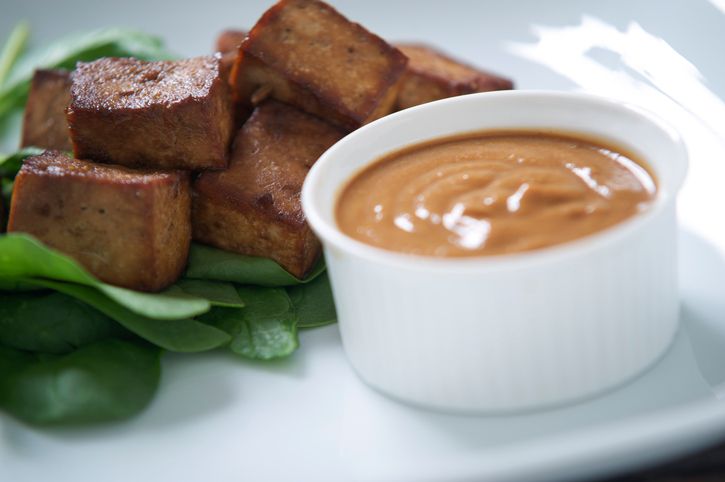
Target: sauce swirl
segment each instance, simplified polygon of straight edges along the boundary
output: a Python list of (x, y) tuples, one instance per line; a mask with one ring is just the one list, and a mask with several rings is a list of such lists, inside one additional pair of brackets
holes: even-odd
[(656, 181), (645, 164), (624, 151), (595, 141), (566, 134), (531, 131), (487, 131), (478, 133), (440, 139), (412, 146), (385, 156), (353, 177), (339, 195), (336, 207), (336, 220), (341, 230), (348, 235), (367, 244), (394, 251), (436, 257), (482, 256), (527, 251), (567, 242), (610, 227), (646, 209), (653, 201), (657, 190)]

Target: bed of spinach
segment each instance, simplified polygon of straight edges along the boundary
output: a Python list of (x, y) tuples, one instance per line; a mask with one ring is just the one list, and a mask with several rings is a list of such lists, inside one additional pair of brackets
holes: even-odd
[[(160, 357), (163, 351), (198, 352), (224, 347), (240, 357), (264, 360), (288, 356), (298, 347), (298, 330), (336, 322), (336, 315), (324, 262), (320, 262), (305, 279), (297, 279), (272, 260), (235, 254), (200, 245), (193, 244), (186, 275), (163, 293), (142, 293), (109, 285), (96, 279), (75, 261), (25, 234), (0, 234), (0, 409), (29, 424), (46, 425), (95, 423), (127, 418), (142, 411), (153, 397), (160, 381)], [(174, 58), (158, 38), (135, 31), (113, 28), (73, 35), (41, 48), (26, 49), (30, 29), (23, 23), (14, 29), (0, 54), (0, 145), (17, 144), (23, 109), (35, 68), (73, 68), (76, 62), (107, 56), (131, 56), (147, 60)], [(10, 201), (13, 180), (24, 159), (42, 151), (31, 147), (0, 156), (0, 185), (6, 208)]]

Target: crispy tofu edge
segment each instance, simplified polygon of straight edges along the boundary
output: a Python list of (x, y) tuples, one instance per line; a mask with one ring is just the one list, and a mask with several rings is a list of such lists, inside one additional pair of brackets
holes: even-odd
[[(291, 98), (307, 93), (315, 99), (319, 107), (302, 106), (293, 99), (278, 99), (283, 101), (293, 103), (310, 112), (346, 128), (352, 130), (393, 111), (398, 91), (401, 87), (408, 63), (407, 57), (399, 50), (377, 35), (369, 31), (358, 23), (349, 20), (330, 5), (316, 0), (311, 0), (310, 3), (317, 3), (337, 18), (366, 33), (371, 41), (376, 43), (380, 49), (393, 57), (392, 67), (382, 80), (377, 96), (371, 98), (367, 103), (367, 114), (361, 117), (341, 104), (337, 97), (324, 95), (324, 93), (314, 92), (306, 82), (294, 73), (280, 71), (265, 62), (250, 47), (261, 30), (279, 15), (279, 11), (295, 0), (281, 0), (266, 11), (249, 32), (239, 48), (236, 60), (231, 72), (230, 79), (237, 102), (245, 102), (247, 97), (254, 93), (240, 92), (240, 85), (244, 84), (243, 76), (245, 68), (264, 68), (290, 85), (287, 89), (292, 91)], [(264, 100), (264, 95), (259, 101)]]
[[(196, 241), (225, 250), (246, 255), (270, 258), (297, 277), (303, 278), (315, 264), (321, 252), (321, 245), (309, 226), (305, 223), (300, 224), (285, 222), (272, 223), (270, 217), (253, 209), (244, 210), (232, 209), (224, 203), (213, 200), (207, 196), (202, 197), (194, 195), (193, 199), (192, 216), (193, 237)], [(236, 228), (243, 227), (245, 229), (229, 229), (231, 225)]]
[[(98, 146), (97, 141), (91, 140), (91, 148), (85, 140), (88, 137), (84, 131), (88, 125), (102, 119), (107, 124), (111, 118), (139, 115), (143, 122), (154, 122), (156, 114), (163, 117), (168, 109), (165, 105), (155, 104), (144, 109), (118, 108), (110, 112), (80, 107), (74, 101), (73, 95), (67, 111), (67, 118), (74, 157), (80, 159), (92, 159), (97, 162), (122, 165), (132, 168), (148, 168), (164, 170), (180, 169), (185, 170), (213, 170), (224, 169), (228, 167), (230, 143), (234, 134), (236, 114), (231, 99), (230, 88), (223, 75), (220, 56), (212, 55), (217, 61), (217, 76), (209, 90), (209, 97), (200, 102), (197, 98), (189, 97), (173, 103), (173, 108), (179, 113), (191, 108), (198, 108), (200, 116), (213, 117), (216, 109), (222, 118), (229, 118), (228, 128), (221, 133), (221, 139), (217, 139), (214, 147), (216, 151), (209, 162), (203, 165), (195, 165), (183, 163), (163, 165), (155, 165), (150, 161), (130, 162), (114, 158)], [(210, 120), (209, 125), (214, 124)]]
[[(513, 81), (496, 73), (478, 67), (454, 57), (434, 47), (421, 43), (397, 43), (396, 46), (413, 48), (426, 51), (429, 55), (441, 58), (449, 62), (454, 63), (478, 73), (478, 80), (484, 79), (487, 81), (493, 80), (495, 84), (499, 84), (495, 90), (509, 90), (514, 88)], [(433, 81), (438, 81), (441, 86), (448, 88), (453, 87), (459, 95), (462, 94), (476, 92), (479, 87), (478, 82), (464, 82), (456, 81), (423, 69), (417, 69), (414, 64), (408, 63), (408, 71), (414, 74), (420, 75)]]
[[(243, 254), (272, 258), (296, 276), (304, 276), (314, 264), (320, 253), (320, 244), (300, 210), (299, 215), (267, 209), (266, 199), (268, 195), (263, 195), (261, 199), (254, 196), (236, 194), (229, 186), (217, 186), (215, 173), (204, 173), (193, 182), (193, 202), (192, 223), (195, 240), (223, 249)], [(264, 106), (257, 109), (251, 118), (253, 122), (261, 122), (267, 132), (275, 133), (274, 121), (270, 124), (269, 115), (274, 115), (275, 120), (282, 118), (287, 125), (309, 121), (321, 135), (333, 137), (342, 138), (345, 132), (334, 125), (296, 108), (271, 99), (266, 105), (274, 110), (261, 112)], [(242, 128), (236, 135), (234, 146), (249, 140), (243, 136), (251, 135)], [(316, 159), (304, 166), (309, 169)]]
[[(149, 291), (160, 291), (177, 281), (183, 274), (187, 265), (192, 238), (191, 212), (192, 206), (191, 177), (189, 172), (179, 171), (179, 178), (171, 188), (176, 191), (176, 199), (169, 199), (169, 190), (162, 193), (155, 191), (152, 202), (153, 207), (151, 211), (153, 220), (150, 224), (151, 228), (161, 226), (164, 221), (177, 220), (181, 219), (183, 224), (177, 227), (180, 231), (181, 239), (175, 239), (171, 237), (173, 225), (164, 231), (153, 233), (152, 237), (155, 245), (153, 249), (153, 253), (161, 253), (161, 257), (153, 257), (154, 264), (153, 268), (155, 272), (153, 278), (156, 282), (148, 286)], [(162, 213), (156, 206), (163, 206), (165, 202), (175, 208), (173, 213)], [(178, 241), (177, 252), (172, 253), (173, 241)], [(162, 267), (171, 266), (167, 273), (162, 272)], [(168, 199), (158, 199), (161, 195)]]
[[(190, 176), (188, 172), (176, 171), (179, 175), (179, 185), (180, 193), (183, 198), (181, 202), (182, 216), (186, 221), (186, 235), (182, 243), (183, 256), (178, 257), (178, 262), (166, 273), (160, 273), (161, 260), (153, 255), (160, 252), (168, 253), (168, 240), (162, 240), (160, 234), (155, 229), (159, 218), (168, 219), (168, 213), (161, 215), (156, 208), (159, 204), (158, 191), (154, 189), (153, 196), (146, 201), (148, 214), (152, 221), (145, 225), (145, 238), (152, 240), (153, 246), (144, 246), (152, 259), (150, 264), (145, 267), (152, 276), (132, 285), (117, 282), (118, 280), (96, 273), (92, 273), (102, 281), (119, 286), (140, 291), (151, 292), (159, 292), (172, 284), (182, 275), (188, 261), (188, 254), (191, 242), (191, 199)], [(25, 188), (26, 182), (32, 182), (32, 173), (22, 167), (15, 179), (15, 187), (13, 191), (13, 200), (8, 218), (7, 228), (8, 232), (20, 231), (16, 228), (18, 212), (20, 208), (21, 202), (15, 202), (16, 193), (20, 196), (30, 196), (32, 189)], [(39, 157), (60, 155), (65, 156), (63, 152), (48, 150), (41, 154), (26, 159), (25, 163)], [(119, 187), (125, 191), (132, 191), (136, 189), (137, 183), (123, 183)], [(90, 182), (86, 176), (78, 176), (79, 182)], [(127, 169), (123, 166), (114, 166)], [(88, 267), (84, 266), (87, 270), (91, 271)], [(119, 225), (119, 230), (124, 228)], [(81, 260), (75, 260), (81, 264)]]
[(229, 52), (236, 52), (241, 43), (248, 34), (247, 30), (229, 28), (222, 31), (218, 34), (215, 41), (214, 50), (215, 52), (219, 52), (223, 54)]
[[(509, 79), (489, 71), (478, 68), (451, 56), (431, 46), (420, 43), (398, 43), (397, 46), (420, 49), (431, 55), (470, 69), (478, 74), (475, 80), (464, 82), (453, 80), (440, 74), (431, 72), (422, 68), (418, 68), (410, 62), (403, 81), (399, 97), (396, 103), (396, 110), (399, 110), (435, 100), (467, 94), (499, 90), (509, 90), (514, 88), (513, 82)], [(414, 96), (417, 100), (413, 102), (408, 101)]]
[(69, 150), (72, 148), (69, 130), (66, 134), (67, 141), (64, 145), (59, 144), (51, 145), (44, 143), (44, 145), (37, 145), (40, 143), (33, 142), (30, 133), (33, 129), (31, 116), (34, 108), (35, 108), (34, 97), (39, 95), (38, 90), (42, 88), (42, 83), (50, 81), (63, 81), (66, 87), (68, 97), (70, 97), (70, 89), (72, 82), (72, 72), (61, 69), (35, 69), (28, 94), (28, 99), (23, 117), (20, 147), (24, 147), (33, 146), (50, 149)]

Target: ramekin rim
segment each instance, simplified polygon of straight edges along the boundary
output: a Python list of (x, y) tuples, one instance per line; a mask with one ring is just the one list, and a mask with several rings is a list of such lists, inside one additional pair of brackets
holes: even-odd
[[(301, 195), (303, 210), (310, 226), (321, 240), (346, 253), (375, 262), (408, 268), (446, 272), (474, 272), (515, 268), (585, 255), (632, 235), (662, 212), (669, 203), (673, 202), (685, 179), (688, 167), (688, 154), (684, 141), (678, 131), (660, 117), (644, 107), (628, 102), (621, 102), (596, 94), (547, 90), (513, 90), (471, 94), (441, 100), (417, 106), (391, 114), (366, 125), (346, 136), (328, 149), (313, 166), (304, 182)], [(659, 186), (655, 200), (647, 209), (615, 225), (573, 240), (536, 250), (486, 256), (438, 257), (408, 254), (373, 246), (357, 240), (343, 233), (335, 223), (326, 221), (314, 201), (313, 191), (320, 180), (326, 164), (355, 137), (364, 136), (401, 117), (414, 116), (423, 111), (438, 109), (441, 105), (475, 101), (482, 96), (503, 97), (562, 98), (598, 104), (628, 111), (646, 119), (668, 135), (678, 150), (677, 157), (682, 161), (673, 172), (674, 181), (668, 186)], [(376, 160), (381, 156), (371, 156), (366, 165)], [(521, 129), (534, 129), (538, 126), (522, 126)], [(337, 190), (349, 179), (336, 186)]]

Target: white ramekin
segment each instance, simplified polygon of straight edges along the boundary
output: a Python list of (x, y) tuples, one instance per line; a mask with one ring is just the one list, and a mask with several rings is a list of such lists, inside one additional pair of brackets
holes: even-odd
[[(334, 295), (344, 349), (356, 372), (370, 385), (398, 399), (434, 408), (459, 411), (509, 411), (552, 405), (585, 397), (622, 383), (651, 365), (668, 347), (678, 326), (679, 305), (676, 266), (676, 223), (675, 198), (686, 174), (687, 154), (678, 134), (650, 114), (632, 106), (585, 94), (526, 91), (507, 91), (458, 97), (411, 108), (373, 122), (340, 140), (317, 161), (305, 181), (301, 202), (310, 225), (322, 241)], [(395, 253), (370, 246), (342, 234), (334, 220), (334, 207), (340, 190), (356, 173), (385, 154), (405, 146), (452, 134), (499, 128), (552, 129), (597, 136), (629, 150), (647, 161), (657, 176), (660, 190), (650, 210), (603, 232), (553, 247), (523, 254), (463, 259), (440, 259)]]

